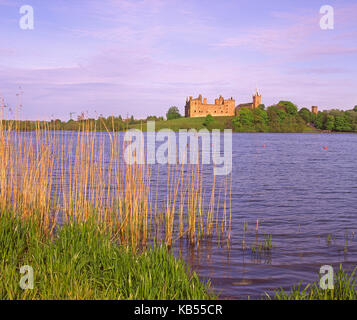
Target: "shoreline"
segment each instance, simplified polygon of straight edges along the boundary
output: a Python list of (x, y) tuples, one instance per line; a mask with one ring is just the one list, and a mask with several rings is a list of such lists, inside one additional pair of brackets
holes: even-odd
[[(334, 131), (329, 132), (325, 131), (314, 131), (292, 132), (277, 132), (273, 131), (269, 132), (247, 131), (232, 131), (233, 134), (357, 134), (357, 131), (347, 132), (349, 131), (344, 132)], [(24, 130), (16, 130), (17, 133), (23, 133), (40, 131), (55, 132), (86, 132), (109, 133), (124, 133), (132, 129), (137, 129), (135, 128), (131, 128), (127, 130), (108, 131), (106, 130), (81, 130), (75, 129), (71, 130), (69, 129), (44, 129), (36, 130), (38, 129)], [(212, 128), (214, 129), (208, 129), (209, 132), (212, 132), (212, 130), (220, 130), (222, 133), (224, 130), (228, 130), (231, 128), (222, 129), (218, 129)], [(182, 130), (194, 130), (197, 128), (190, 128), (188, 129), (179, 129)], [(176, 133), (180, 131), (168, 128), (166, 128), (171, 130)], [(160, 130), (155, 130), (155, 134), (156, 133), (160, 132), (161, 128)], [(142, 130), (142, 132), (146, 133), (146, 130)], [(3, 131), (9, 131), (4, 129)], [(15, 131), (14, 129), (10, 131)]]

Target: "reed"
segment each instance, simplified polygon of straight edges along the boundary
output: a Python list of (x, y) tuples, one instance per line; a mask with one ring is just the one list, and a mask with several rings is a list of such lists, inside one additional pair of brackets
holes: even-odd
[(224, 178), (217, 199), (216, 178), (213, 176), (211, 190), (204, 185), (202, 165), (167, 165), (166, 195), (158, 193), (158, 185), (152, 182), (155, 172), (159, 176), (161, 168), (146, 164), (127, 164), (124, 160), (124, 151), (127, 146), (123, 138), (123, 134), (115, 130), (113, 121), (112, 131), (96, 132), (96, 122), (86, 121), (80, 122), (77, 132), (66, 132), (54, 131), (55, 127), (38, 123), (35, 131), (21, 131), (17, 121), (3, 121), (3, 103), (1, 103), (0, 126), (0, 212), (6, 212), (23, 220), (34, 220), (47, 237), (54, 235), (60, 226), (83, 222), (90, 220), (96, 224), (98, 229), (109, 234), (112, 240), (123, 246), (133, 248), (143, 248), (154, 243), (163, 243), (170, 248), (176, 240), (184, 238), (193, 246), (199, 246), (201, 239), (215, 236), (220, 239), (230, 240), (231, 224), (231, 214), (227, 214), (230, 199), (231, 177)]
[(256, 255), (259, 256), (263, 253), (268, 254), (266, 253), (271, 253), (272, 247), (273, 249), (272, 239), (272, 235), (269, 234), (264, 237), (266, 238), (262, 241), (259, 241), (258, 238), (258, 234), (256, 234), (256, 241), (251, 246), (251, 252)]

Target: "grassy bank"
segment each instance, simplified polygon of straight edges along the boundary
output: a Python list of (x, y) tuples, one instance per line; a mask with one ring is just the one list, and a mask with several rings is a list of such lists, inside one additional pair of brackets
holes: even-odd
[[(213, 120), (208, 125), (204, 125), (207, 118), (204, 117), (200, 118), (181, 118), (170, 120), (165, 120), (155, 121), (155, 127), (156, 131), (167, 128), (177, 132), (181, 129), (187, 129), (185, 130), (194, 129), (198, 130), (205, 129), (211, 130), (214, 129), (218, 129), (222, 131), (225, 129), (231, 129), (237, 132), (262, 132), (253, 127), (249, 128), (244, 128), (240, 130), (237, 130), (232, 121), (235, 117), (213, 117)], [(308, 133), (312, 133), (321, 132), (321, 130), (304, 125), (299, 132)], [(146, 126), (146, 122), (134, 124), (128, 126), (129, 129), (139, 129), (145, 131), (147, 130)], [(277, 132), (267, 127), (264, 132)], [(283, 132), (296, 132), (291, 130), (292, 131), (287, 130)]]
[[(201, 118), (180, 118), (171, 120), (167, 120), (155, 121), (155, 129), (158, 130), (165, 129), (167, 128), (177, 132), (181, 129), (187, 129), (185, 130), (194, 129), (199, 130), (204, 128), (209, 129), (217, 129), (221, 130), (228, 129), (232, 129), (232, 121), (233, 117), (214, 117), (212, 122), (207, 126), (204, 125), (205, 117)], [(141, 124), (136, 124), (134, 125), (129, 125), (129, 128), (141, 129)], [(146, 123), (142, 123), (142, 129), (146, 132)]]
[[(138, 129), (146, 131), (146, 120), (137, 120), (133, 123), (122, 122), (114, 123), (109, 118), (102, 120), (94, 120), (61, 122), (62, 123), (50, 122), (45, 122), (17, 121), (16, 124), (8, 122), (4, 122), (5, 126), (17, 126), (22, 131), (50, 130), (78, 131), (82, 128), (84, 123), (90, 123), (89, 130), (105, 132), (110, 131), (125, 131), (129, 129)], [(267, 127), (263, 130), (252, 127), (246, 127), (238, 130), (233, 124), (234, 117), (214, 117), (212, 122), (207, 125), (204, 125), (206, 118), (183, 118), (168, 120), (155, 120), (155, 127), (156, 131), (163, 129), (170, 129), (177, 132), (181, 129), (193, 129), (197, 130), (206, 129), (210, 130), (217, 129), (222, 131), (225, 129), (231, 129), (236, 132), (301, 132), (312, 133), (321, 132), (321, 130), (305, 125), (299, 131), (286, 129), (282, 131), (277, 130)]]
[[(43, 129), (39, 123), (32, 134), (23, 133), (19, 122), (2, 120), (0, 113), (0, 299), (205, 299), (213, 297), (209, 284), (200, 281), (195, 273), (191, 273), (182, 261), (174, 258), (168, 249), (179, 240), (193, 247), (199, 247), (201, 241), (207, 238), (219, 237), (221, 246), (230, 244), (231, 216), (227, 203), (230, 199), (231, 176), (224, 177), (216, 183), (214, 175), (210, 186), (203, 185), (202, 164), (182, 165), (176, 164), (154, 169), (151, 164), (127, 163), (123, 158), (128, 144), (110, 130), (104, 135), (97, 135), (95, 125), (89, 121), (82, 122), (78, 131), (68, 135), (58, 135), (46, 124)], [(18, 284), (21, 278), (20, 267), (28, 265), (34, 269), (35, 279), (34, 289), (23, 291)], [(158, 174), (166, 174), (160, 186), (165, 188), (165, 194), (159, 192), (158, 181), (152, 181)], [(163, 244), (159, 249), (153, 244)], [(112, 131), (120, 131), (118, 127)]]
[[(210, 299), (215, 297), (210, 288), (210, 284), (199, 280), (196, 273), (192, 273), (182, 260), (177, 259), (163, 247), (152, 248), (140, 253), (127, 248), (121, 247), (112, 241), (107, 233), (101, 232), (95, 224), (90, 222), (69, 224), (62, 227), (54, 238), (44, 234), (34, 221), (23, 221), (6, 214), (2, 214), (0, 222), (0, 299), (150, 299)], [(24, 265), (30, 265), (34, 270), (34, 290), (22, 290), (18, 284), (21, 278), (20, 269)]]
[(334, 289), (323, 289), (320, 287), (319, 280), (315, 282), (304, 287), (300, 284), (298, 285), (294, 285), (289, 291), (285, 291), (282, 289), (276, 291), (274, 297), (267, 296), (269, 299), (284, 300), (357, 300), (357, 285), (355, 273), (356, 269), (351, 273), (346, 272), (340, 266), (340, 270), (335, 274)]

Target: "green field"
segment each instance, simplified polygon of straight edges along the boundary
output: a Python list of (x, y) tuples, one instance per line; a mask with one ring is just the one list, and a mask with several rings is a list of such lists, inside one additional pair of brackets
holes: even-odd
[[(207, 126), (204, 125), (205, 119), (204, 117), (200, 118), (186, 118), (182, 117), (182, 118), (171, 120), (155, 121), (155, 127), (156, 131), (163, 129), (170, 129), (177, 132), (181, 129), (197, 129), (195, 130), (205, 129), (205, 128), (210, 130), (214, 129), (218, 129), (223, 131), (225, 129), (232, 129), (234, 132), (234, 127), (231, 120), (235, 117), (214, 117), (214, 121)], [(147, 130), (145, 121), (140, 124), (129, 125), (129, 129), (141, 129), (145, 132)], [(303, 131), (305, 133), (316, 133), (322, 131), (317, 129), (306, 125)], [(245, 132), (257, 132), (253, 129), (251, 130), (245, 130)]]
[[(185, 118), (183, 117), (178, 119), (158, 121), (155, 121), (155, 126), (156, 130), (166, 129), (170, 129), (177, 132), (181, 129), (194, 129), (198, 130), (206, 128), (210, 129), (218, 129), (222, 130), (232, 128), (232, 122), (233, 117), (215, 117), (213, 122), (208, 127), (204, 126), (205, 118)], [(141, 124), (129, 125), (129, 129), (141, 129), (146, 132), (146, 123)]]

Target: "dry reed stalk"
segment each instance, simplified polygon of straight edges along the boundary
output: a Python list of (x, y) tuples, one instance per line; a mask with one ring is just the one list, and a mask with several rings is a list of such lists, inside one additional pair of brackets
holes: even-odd
[[(49, 235), (53, 233), (58, 223), (66, 223), (81, 222), (90, 220), (97, 225), (99, 230), (110, 232), (113, 239), (126, 246), (135, 248), (144, 247), (151, 242), (164, 242), (169, 247), (173, 246), (174, 239), (182, 239), (186, 233), (189, 244), (198, 246), (202, 238), (211, 238), (214, 234), (214, 228), (219, 237), (227, 236), (230, 241), (231, 225), (231, 209), (227, 223), (227, 204), (228, 190), (232, 185), (232, 175), (229, 187), (227, 180), (223, 181), (224, 194), (221, 198), (221, 187), (216, 201), (216, 179), (214, 175), (207, 202), (203, 183), (204, 173), (200, 164), (176, 165), (167, 167), (166, 192), (166, 202), (162, 208), (158, 206), (159, 166), (157, 167), (156, 195), (152, 192), (156, 188), (151, 184), (153, 165), (136, 163), (130, 166), (123, 159), (124, 151), (132, 146), (127, 146), (120, 135), (115, 132), (113, 119), (112, 124), (113, 131), (102, 133), (96, 132), (96, 124), (89, 121), (82, 121), (77, 132), (58, 134), (50, 124), (37, 122), (35, 132), (21, 133), (19, 121), (3, 121), (3, 103), (1, 99), (0, 118), (0, 212), (7, 211), (24, 219), (35, 219), (39, 227)], [(229, 208), (231, 208), (231, 192), (229, 193)], [(220, 217), (221, 200), (223, 203), (223, 211)], [(145, 157), (144, 153), (139, 157)]]

